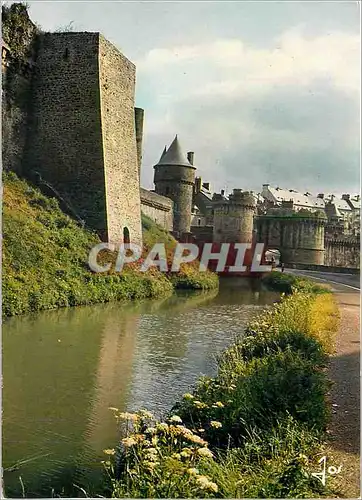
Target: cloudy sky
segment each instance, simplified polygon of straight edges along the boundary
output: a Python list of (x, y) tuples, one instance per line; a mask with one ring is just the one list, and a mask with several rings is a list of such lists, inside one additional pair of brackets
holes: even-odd
[(144, 161), (141, 183), (146, 188), (153, 188), (153, 166), (158, 160), (164, 146), (169, 145), (177, 132), (184, 151), (195, 151), (195, 163), (203, 180), (210, 182), (213, 190), (238, 188), (260, 191), (263, 183), (317, 193), (359, 193), (360, 47), (360, 14), (357, 2), (205, 2), (68, 2), (53, 1), (49, 2), (30, 2), (30, 16), (45, 30), (52, 31), (70, 25), (77, 31), (100, 31), (137, 65), (136, 105), (145, 109)]

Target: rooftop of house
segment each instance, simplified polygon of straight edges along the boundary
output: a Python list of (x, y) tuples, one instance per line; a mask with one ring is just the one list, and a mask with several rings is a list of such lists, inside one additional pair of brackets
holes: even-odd
[(314, 196), (308, 192), (304, 193), (304, 194), (292, 189), (289, 190), (278, 187), (272, 187), (268, 185), (263, 185), (263, 191), (262, 193), (264, 197), (267, 197), (267, 191), (274, 197), (277, 202), (288, 201), (292, 201), (296, 205), (300, 205), (304, 207), (313, 208), (318, 208), (323, 209), (325, 205), (324, 199)]
[(356, 208), (356, 210), (361, 208), (361, 201), (360, 196), (357, 195), (349, 200), (351, 205), (352, 205), (355, 210)]
[(343, 199), (333, 198), (332, 200), (328, 201), (327, 201), (326, 205), (329, 204), (330, 204), (334, 205), (337, 210), (350, 211), (351, 211), (351, 208), (347, 201)]

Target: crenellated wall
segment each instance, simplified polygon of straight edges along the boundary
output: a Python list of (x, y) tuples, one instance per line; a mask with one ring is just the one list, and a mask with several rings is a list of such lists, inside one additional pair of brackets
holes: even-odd
[(325, 243), (325, 265), (339, 267), (356, 268), (360, 269), (360, 239), (355, 237), (342, 237), (337, 239), (328, 239)]
[(141, 209), (142, 212), (153, 220), (158, 224), (168, 231), (173, 231), (173, 201), (169, 198), (159, 195), (156, 193), (142, 188), (140, 189)]
[(213, 241), (217, 243), (251, 243), (253, 234), (253, 222), (256, 209), (256, 202), (254, 196), (248, 192), (243, 192), (239, 189), (234, 189), (233, 194), (229, 195), (229, 200), (215, 201), (214, 210)]
[(284, 216), (266, 215), (257, 217), (256, 222), (257, 236), (258, 242), (262, 242), (270, 249), (278, 249), (281, 254), (281, 261), (286, 264), (301, 263), (323, 265), (325, 252), (324, 243), (324, 228), (326, 221), (324, 216), (317, 214), (301, 214), (297, 216)]

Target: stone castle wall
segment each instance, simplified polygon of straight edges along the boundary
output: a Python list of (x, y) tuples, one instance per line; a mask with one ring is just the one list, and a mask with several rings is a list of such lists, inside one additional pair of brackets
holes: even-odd
[(259, 216), (256, 221), (257, 235), (258, 241), (266, 244), (269, 249), (278, 249), (281, 254), (281, 261), (286, 264), (297, 263), (307, 263), (319, 265), (323, 265), (325, 252), (324, 245), (324, 219), (316, 218)]
[(10, 52), (3, 48), (3, 80), (2, 85), (3, 89), (2, 96), (2, 162), (4, 170), (12, 170), (21, 176), (23, 160), (27, 137), (28, 123), (28, 108), (26, 98), (30, 93), (31, 89), (31, 76), (23, 72), (23, 68), (14, 68), (10, 67)]
[(2, 163), (4, 170), (12, 170), (21, 176), (28, 133), (28, 119), (30, 108), (33, 69), (36, 52), (36, 44), (38, 29), (29, 18), (26, 7), (20, 4), (13, 4), (8, 7), (2, 6), (2, 35), (3, 39), (2, 48)]
[(107, 222), (109, 239), (116, 241), (122, 241), (124, 228), (128, 229), (131, 241), (135, 243), (142, 243), (142, 233), (140, 213), (140, 189), (135, 124), (134, 98), (136, 67), (100, 34), (99, 39), (99, 68), (101, 119), (101, 129), (103, 144), (103, 155), (105, 179)]
[(325, 240), (325, 265), (331, 266), (353, 268), (360, 268), (360, 239), (354, 237), (344, 238), (342, 237), (338, 239)]
[(154, 180), (156, 193), (169, 198), (174, 202), (173, 226), (174, 232), (185, 233), (190, 232), (191, 222), (191, 214), (193, 195), (193, 188), (195, 180), (195, 171), (194, 167), (168, 166), (163, 165), (155, 168), (155, 175)]
[(171, 199), (157, 194), (157, 193), (142, 188), (140, 189), (141, 207), (141, 211), (153, 220), (158, 224), (168, 231), (173, 231), (173, 203)]
[(256, 209), (256, 203), (252, 195), (246, 192), (240, 192), (240, 190), (235, 189), (233, 193), (229, 198), (229, 201), (221, 201), (215, 204), (214, 213), (214, 219), (213, 238), (214, 242), (227, 243), (241, 242), (244, 243), (251, 243), (253, 234), (253, 226), (254, 216)]
[(37, 33), (35, 58), (28, 72), (20, 72), (25, 65), (16, 58), (18, 72), (10, 71), (9, 58), (12, 48), (3, 47), (3, 163), (5, 167), (36, 181), (39, 177), (53, 188), (72, 208), (78, 217), (84, 220), (87, 226), (98, 231), (102, 238), (117, 243), (123, 241), (124, 228), (128, 229), (131, 241), (141, 243), (142, 237), (140, 210), (139, 176), (135, 124), (134, 98), (135, 86), (135, 66), (98, 33), (72, 33)]
[(106, 233), (106, 209), (103, 143), (100, 107), (99, 70), (99, 33), (54, 33), (40, 36), (32, 99), (33, 103), (33, 112), (31, 118), (31, 138), (26, 163), (32, 171), (38, 171), (42, 177), (58, 190), (60, 194), (70, 201), (79, 215), (89, 226)]

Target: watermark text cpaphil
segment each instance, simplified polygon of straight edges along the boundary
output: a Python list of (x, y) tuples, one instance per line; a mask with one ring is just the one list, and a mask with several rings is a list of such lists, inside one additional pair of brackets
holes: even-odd
[[(265, 265), (261, 263), (264, 252), (264, 243), (257, 243), (253, 249), (251, 243), (221, 243), (215, 252), (212, 243), (204, 243), (201, 252), (197, 245), (190, 243), (178, 243), (173, 250), (172, 263), (167, 257), (167, 251), (164, 243), (156, 243), (146, 255), (141, 246), (131, 243), (116, 245), (112, 243), (99, 243), (91, 249), (89, 256), (88, 263), (91, 270), (96, 273), (109, 272), (114, 264), (114, 272), (121, 272), (125, 264), (138, 263), (140, 272), (147, 272), (152, 266), (163, 272), (178, 272), (181, 265), (193, 262), (199, 259), (199, 271), (207, 271), (210, 267), (210, 262), (217, 263), (215, 272), (244, 273), (247, 269), (246, 260), (250, 263), (250, 255), (246, 258), (247, 252), (253, 252), (251, 263), (249, 270), (253, 273), (261, 273), (272, 271), (272, 265)], [(101, 251), (118, 252), (115, 264), (110, 262), (102, 264), (97, 260)], [(230, 265), (230, 256), (232, 256), (232, 265)]]

